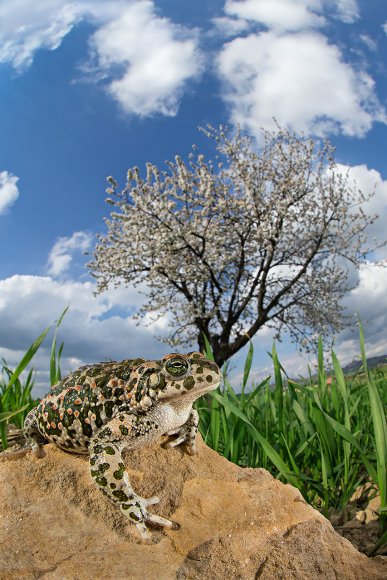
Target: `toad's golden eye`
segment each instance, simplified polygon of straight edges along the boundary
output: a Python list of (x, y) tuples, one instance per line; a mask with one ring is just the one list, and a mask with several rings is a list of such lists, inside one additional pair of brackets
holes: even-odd
[(165, 367), (166, 371), (173, 377), (181, 377), (186, 374), (189, 368), (188, 362), (180, 358), (175, 358), (167, 361)]

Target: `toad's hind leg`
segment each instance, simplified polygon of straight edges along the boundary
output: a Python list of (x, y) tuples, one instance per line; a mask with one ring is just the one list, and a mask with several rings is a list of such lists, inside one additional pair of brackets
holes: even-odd
[(133, 415), (125, 416), (121, 415), (108, 423), (91, 441), (89, 450), (90, 454), (90, 472), (95, 482), (106, 496), (115, 504), (120, 507), (121, 512), (136, 526), (143, 540), (150, 542), (151, 538), (146, 527), (147, 523), (175, 529), (180, 526), (176, 523), (148, 512), (148, 506), (160, 502), (157, 497), (146, 499), (136, 494), (131, 485), (120, 453), (123, 448), (130, 448), (135, 441), (137, 445), (143, 432), (140, 421)]
[(24, 433), (26, 440), (26, 445), (30, 447), (36, 457), (41, 458), (45, 456), (45, 453), (41, 446), (49, 442), (40, 432), (38, 428), (37, 412), (37, 408), (33, 408), (27, 415), (24, 422)]

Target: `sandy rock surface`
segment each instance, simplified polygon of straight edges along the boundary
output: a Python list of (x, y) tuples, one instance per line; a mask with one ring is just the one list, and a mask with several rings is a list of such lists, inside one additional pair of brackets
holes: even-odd
[(127, 454), (127, 466), (134, 488), (144, 497), (159, 495), (162, 499), (159, 505), (151, 506), (151, 511), (180, 522), (181, 528), (176, 531), (152, 530), (153, 545), (142, 544), (137, 531), (97, 489), (89, 476), (87, 458), (64, 453), (52, 445), (46, 446), (47, 456), (38, 460), (31, 454), (13, 461), (0, 459), (0, 580), (33, 579), (57, 580), (140, 579), (152, 580), (189, 579), (279, 579), (312, 580), (316, 578), (377, 580), (387, 578), (387, 558), (379, 557), (370, 560), (334, 531), (330, 523), (304, 501), (296, 488), (277, 482), (266, 470), (238, 468), (207, 447), (198, 436), (198, 454), (192, 457), (184, 453), (181, 448), (165, 450), (158, 444)]

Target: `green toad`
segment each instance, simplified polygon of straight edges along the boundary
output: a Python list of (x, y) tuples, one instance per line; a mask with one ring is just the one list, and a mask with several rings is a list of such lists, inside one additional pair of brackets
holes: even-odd
[(186, 354), (168, 354), (160, 360), (148, 361), (141, 359), (107, 362), (81, 367), (58, 383), (25, 418), (24, 430), (27, 441), (37, 457), (43, 457), (42, 445), (51, 442), (67, 452), (89, 454), (91, 476), (99, 488), (136, 526), (144, 540), (151, 539), (145, 525), (149, 523), (167, 527), (176, 527), (173, 522), (148, 512), (148, 506), (160, 502), (157, 497), (145, 499), (136, 494), (131, 486), (121, 455), (123, 449), (140, 447), (165, 434), (176, 436), (165, 445), (170, 448), (184, 443), (191, 454), (195, 453), (195, 442), (198, 426), (198, 413), (192, 409), (192, 403), (204, 393), (217, 387), (221, 379), (218, 366), (198, 352)]

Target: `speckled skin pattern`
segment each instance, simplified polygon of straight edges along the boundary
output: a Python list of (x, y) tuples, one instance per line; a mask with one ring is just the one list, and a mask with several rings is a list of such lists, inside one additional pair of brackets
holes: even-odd
[(146, 527), (147, 523), (170, 527), (175, 527), (173, 522), (149, 513), (147, 507), (160, 501), (157, 497), (145, 499), (137, 495), (131, 486), (121, 455), (123, 448), (131, 449), (145, 445), (165, 434), (176, 436), (164, 446), (169, 447), (185, 444), (190, 455), (195, 453), (195, 440), (199, 423), (198, 413), (192, 409), (192, 403), (204, 393), (217, 387), (221, 378), (218, 366), (198, 352), (186, 354), (168, 354), (160, 360), (148, 361), (141, 359), (107, 362), (81, 367), (58, 383), (25, 418), (24, 432), (28, 443), (37, 457), (43, 457), (42, 445), (52, 442), (65, 451), (80, 454), (89, 454), (91, 476), (99, 488), (137, 527), (143, 539), (149, 541), (150, 537)]

